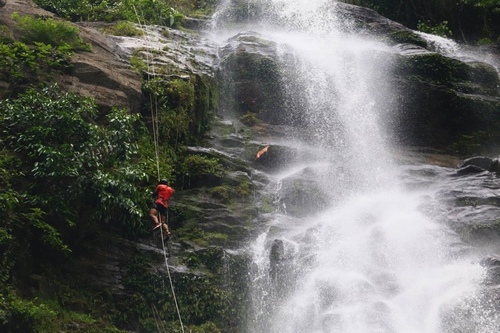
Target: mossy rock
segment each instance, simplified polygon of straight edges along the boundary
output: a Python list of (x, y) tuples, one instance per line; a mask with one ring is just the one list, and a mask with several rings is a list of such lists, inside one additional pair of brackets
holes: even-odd
[[(394, 141), (404, 145), (419, 146), (429, 146), (456, 154), (473, 153), (481, 153), (486, 149), (491, 149), (498, 142), (500, 126), (500, 102), (498, 97), (493, 96), (465, 93), (456, 90), (449, 86), (441, 85), (430, 79), (410, 77), (406, 79), (400, 79), (394, 85), (397, 89), (395, 94), (399, 112), (388, 122)], [(442, 80), (451, 73), (438, 72)], [(478, 91), (478, 85), (471, 83), (473, 91)], [(455, 81), (453, 84), (458, 87), (459, 83), (463, 85), (465, 81)], [(470, 143), (476, 146), (467, 147)], [(465, 65), (470, 69), (469, 65)]]
[(492, 66), (482, 63), (468, 63), (455, 59), (446, 57), (437, 53), (423, 53), (418, 55), (404, 56), (399, 58), (395, 74), (403, 76), (415, 81), (425, 82), (436, 85), (450, 88), (462, 93), (490, 95), (497, 95), (499, 91), (500, 80), (496, 71)]
[(222, 106), (224, 110), (230, 110), (235, 112), (238, 118), (252, 113), (261, 120), (274, 124), (278, 124), (284, 121), (283, 116), (284, 98), (282, 77), (278, 62), (274, 58), (276, 49), (274, 44), (261, 40), (254, 36), (241, 36), (236, 42), (240, 44), (222, 59), (220, 66), (221, 71), (220, 80), (221, 92), (228, 97)]
[(417, 34), (412, 31), (402, 30), (398, 30), (387, 34), (386, 39), (388, 39), (389, 43), (394, 44), (413, 44), (421, 47), (426, 48), (428, 47), (428, 43), (421, 37)]

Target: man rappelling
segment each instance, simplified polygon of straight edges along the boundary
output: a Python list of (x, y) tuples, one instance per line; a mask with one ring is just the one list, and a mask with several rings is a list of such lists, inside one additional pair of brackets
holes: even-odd
[[(155, 230), (161, 226), (164, 229), (165, 233), (164, 239), (167, 239), (171, 234), (168, 226), (166, 222), (167, 210), (168, 206), (168, 202), (170, 198), (175, 191), (168, 185), (168, 181), (165, 179), (163, 179), (158, 182), (158, 184), (156, 188), (152, 195), (155, 199), (150, 211), (150, 217), (154, 224), (153, 230)], [(158, 215), (160, 215), (160, 219), (159, 221)]]

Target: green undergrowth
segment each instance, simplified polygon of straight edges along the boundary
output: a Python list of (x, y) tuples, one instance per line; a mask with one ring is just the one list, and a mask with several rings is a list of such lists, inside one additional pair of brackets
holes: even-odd
[(29, 299), (23, 298), (17, 295), (10, 289), (0, 293), (0, 330), (3, 332), (28, 332), (47, 333), (68, 331), (86, 333), (119, 333), (124, 331), (117, 328), (111, 323), (105, 323), (102, 318), (96, 318), (91, 315), (82, 312), (69, 310), (61, 306), (57, 301), (38, 298)]
[(100, 29), (101, 30), (105, 33), (112, 35), (119, 36), (128, 36), (126, 37), (140, 36), (144, 35), (144, 31), (142, 29), (138, 28), (132, 23), (128, 21), (122, 21), (114, 24)]
[(125, 0), (121, 1), (115, 0), (35, 0), (34, 2), (41, 7), (56, 14), (61, 17), (73, 21), (91, 21), (112, 22), (121, 20), (125, 20), (141, 24), (156, 24), (168, 26), (177, 26), (183, 21), (183, 14), (164, 1), (148, 0)]
[(79, 34), (79, 29), (75, 26), (63, 21), (56, 20), (51, 18), (36, 18), (29, 16), (23, 16), (15, 13), (11, 16), (18, 24), (22, 32), (22, 41), (29, 44), (40, 43), (51, 45), (55, 47), (65, 46), (70, 50), (74, 50), (91, 51), (91, 46), (82, 40)]
[[(241, 300), (245, 291), (238, 288), (235, 279), (241, 279), (242, 269), (246, 264), (244, 259), (229, 256), (220, 248), (209, 248), (209, 249), (192, 254), (186, 259), (192, 267), (203, 267), (212, 273), (208, 275), (200, 274), (178, 274), (171, 272), (171, 276), (176, 298), (179, 302), (179, 312), (186, 327), (191, 327), (194, 332), (206, 333), (219, 332), (228, 332), (243, 323), (242, 311), (234, 304), (245, 304)], [(178, 332), (180, 326), (172, 292), (166, 272), (159, 273), (151, 268), (153, 264), (152, 259), (141, 256), (132, 258), (128, 269), (131, 273), (125, 282), (127, 289), (135, 292), (129, 298), (134, 302), (126, 302), (127, 306), (122, 309), (118, 309), (121, 316), (125, 316), (128, 322), (135, 321), (139, 323), (145, 331), (156, 331), (156, 326), (171, 328), (167, 332)]]
[(177, 28), (182, 28), (186, 16), (199, 17), (204, 17), (213, 13), (218, 3), (218, 0), (169, 0), (165, 1), (147, 0), (37, 0), (33, 0), (37, 5), (61, 17), (74, 22), (81, 21), (104, 22), (113, 22), (123, 20), (140, 24), (153, 24)]

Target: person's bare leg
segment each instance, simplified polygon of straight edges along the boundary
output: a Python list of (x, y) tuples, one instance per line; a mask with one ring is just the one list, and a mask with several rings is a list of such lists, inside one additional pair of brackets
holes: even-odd
[(166, 217), (167, 216), (163, 215), (161, 217), (162, 222), (162, 226), (168, 236), (169, 232), (170, 234), (168, 226), (166, 223)]
[(154, 222), (154, 226), (157, 226), (159, 223), (158, 218), (157, 216), (158, 212), (155, 208), (151, 208), (150, 213), (149, 215), (151, 220)]

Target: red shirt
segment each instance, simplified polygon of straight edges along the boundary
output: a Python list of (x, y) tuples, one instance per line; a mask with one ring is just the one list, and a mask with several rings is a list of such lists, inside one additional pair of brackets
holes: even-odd
[(158, 185), (155, 191), (156, 197), (155, 203), (164, 206), (166, 209), (168, 206), (168, 202), (174, 191), (172, 188), (167, 185), (159, 184), (161, 185)]

